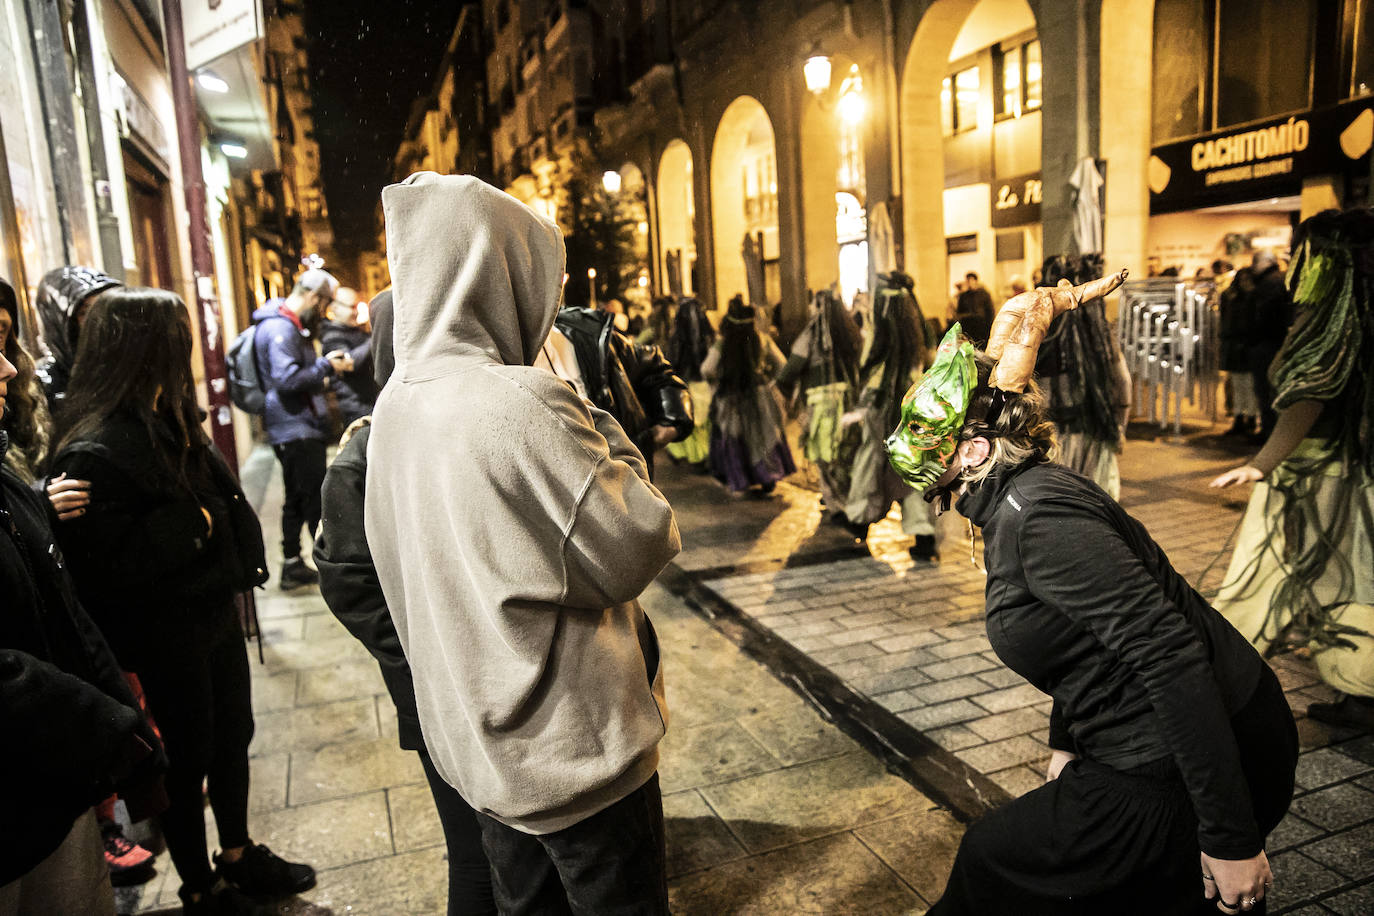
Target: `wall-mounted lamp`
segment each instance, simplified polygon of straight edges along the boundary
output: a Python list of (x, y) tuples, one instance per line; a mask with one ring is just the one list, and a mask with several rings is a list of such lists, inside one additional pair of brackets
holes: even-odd
[(813, 94), (820, 96), (829, 90), (832, 76), (832, 63), (830, 57), (821, 51), (819, 43), (815, 43), (803, 65), (803, 71), (806, 87)]
[(207, 70), (203, 70), (197, 74), (196, 81), (201, 88), (213, 93), (224, 94), (230, 92), (230, 87), (227, 82), (211, 71)]
[(221, 152), (227, 157), (233, 159), (245, 159), (248, 155), (248, 149), (242, 143), (226, 141), (220, 143), (219, 147)]
[(605, 171), (602, 178), (603, 186), (607, 193), (614, 195), (620, 192), (622, 185), (622, 177), (618, 171)]

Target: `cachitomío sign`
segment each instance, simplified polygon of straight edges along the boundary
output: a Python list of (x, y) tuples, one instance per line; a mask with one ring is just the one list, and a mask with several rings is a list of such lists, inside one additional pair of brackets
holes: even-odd
[(1365, 99), (1222, 131), (1153, 148), (1148, 170), (1152, 214), (1300, 194), (1303, 176), (1368, 172), (1370, 148), (1374, 143), (1374, 99)]

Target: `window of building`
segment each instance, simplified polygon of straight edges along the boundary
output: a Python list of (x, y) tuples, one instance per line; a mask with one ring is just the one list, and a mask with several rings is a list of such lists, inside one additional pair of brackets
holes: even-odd
[(1153, 105), (1152, 122), (1154, 143), (1158, 144), (1204, 132), (1204, 104), (1210, 82), (1210, 27), (1203, 0), (1156, 0), (1154, 18)]
[(1223, 2), (1218, 4), (1218, 68), (1216, 129), (1310, 108), (1312, 101), (1312, 71), (1314, 26), (1317, 18), (1316, 0), (1249, 0), (1245, 3)]
[(1043, 102), (1041, 52), (1039, 39), (1004, 48), (995, 48), (993, 53), (994, 79), (998, 89), (995, 99), (997, 117), (1017, 117), (1026, 112), (1040, 109)]
[(943, 131), (945, 136), (976, 129), (978, 125), (977, 113), (980, 91), (980, 75), (978, 66), (974, 66), (960, 71), (943, 80), (941, 101)]
[(1354, 13), (1353, 37), (1354, 55), (1350, 93), (1350, 97), (1356, 98), (1374, 93), (1374, 0), (1349, 0), (1353, 4), (1358, 2), (1358, 7)]

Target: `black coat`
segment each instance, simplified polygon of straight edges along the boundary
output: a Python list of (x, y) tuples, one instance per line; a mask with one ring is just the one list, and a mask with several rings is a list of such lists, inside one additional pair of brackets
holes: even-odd
[[(165, 765), (159, 742), (144, 719), (110, 649), (77, 600), (51, 532), (44, 501), (6, 468), (0, 468), (0, 675), (0, 729), (5, 747), (0, 756), (0, 778), (6, 815), (15, 829), (0, 832), (0, 886), (27, 873), (60, 845), (77, 817), (118, 788), (138, 818), (156, 812), (147, 808), (160, 795), (156, 775)], [(0, 431), (0, 459), (5, 449), (4, 434)]]
[(985, 539), (987, 629), (989, 640), (1004, 663), (1054, 699), (1049, 744), (1121, 770), (1173, 757), (1198, 815), (1201, 850), (1215, 857), (1240, 860), (1257, 854), (1262, 847), (1230, 720), (1253, 695), (1265, 663), (1248, 641), (1181, 578), (1143, 527), (1091, 481), (1058, 464), (1023, 465), (976, 485), (958, 501), (959, 512), (982, 528)]
[(674, 441), (680, 441), (690, 435), (695, 425), (693, 404), (687, 387), (658, 347), (639, 344), (614, 328), (612, 313), (582, 308), (564, 308), (557, 314), (556, 327), (574, 345), (583, 382), (593, 404), (613, 415), (652, 466), (652, 428), (659, 425), (672, 426), (677, 432)]
[(319, 335), (321, 351), (326, 354), (338, 350), (348, 351), (353, 360), (355, 370), (334, 376), (330, 389), (334, 394), (341, 418), (345, 426), (371, 413), (379, 392), (374, 376), (371, 355), (372, 340), (367, 330), (327, 320), (321, 323)]
[(370, 425), (356, 432), (336, 456), (325, 477), (322, 493), (322, 521), (312, 554), (320, 575), (320, 591), (332, 613), (367, 649), (378, 662), (383, 678), (397, 711), (399, 744), (403, 749), (420, 750), (424, 748), (411, 670), (402, 648), (381, 587), (366, 538), (364, 523), (364, 500)]
[[(144, 424), (131, 414), (113, 417), (93, 438), (65, 445), (53, 460), (53, 473), (91, 481), (91, 504), (85, 516), (55, 524), (83, 604), (89, 609), (125, 667), (136, 671), (166, 650), (193, 651), (203, 636), (218, 631), (203, 614), (233, 614), (233, 595), (262, 584), (268, 577), (260, 523), (232, 474), (213, 447), (206, 447), (208, 470), (202, 480), (194, 476), (188, 488), (166, 467), (161, 452), (172, 449), (170, 427), (154, 431), (164, 442), (155, 444)], [(208, 532), (201, 506), (211, 513), (214, 527)]]
[(987, 290), (981, 287), (976, 289), (966, 290), (959, 295), (956, 306), (956, 320), (960, 322), (964, 335), (974, 342), (979, 348), (986, 346), (995, 317), (995, 311), (991, 297)]

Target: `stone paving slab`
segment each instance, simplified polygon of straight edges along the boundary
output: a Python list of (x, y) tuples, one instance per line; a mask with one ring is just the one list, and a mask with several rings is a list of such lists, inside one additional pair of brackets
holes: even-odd
[[(826, 557), (838, 537), (822, 524), (814, 492), (809, 517), (802, 511), (809, 498), (799, 489), (782, 494), (787, 506), (774, 512), (786, 522), (775, 529), (757, 519), (767, 516), (767, 506), (740, 505), (754, 521), (736, 533), (741, 557), (754, 558), (734, 568), (695, 569), (699, 584), (871, 700), (1013, 797), (1041, 785), (1048, 758), (1048, 698), (1001, 664), (990, 650), (982, 624), (984, 574), (968, 559), (973, 545), (954, 512), (940, 519), (941, 563), (916, 565), (906, 555), (896, 513), (876, 526), (862, 555)], [(1289, 654), (1272, 661), (1296, 714), (1303, 750), (1293, 811), (1271, 840), (1278, 883), (1270, 912), (1374, 912), (1367, 906), (1374, 869), (1374, 743), (1305, 718), (1307, 704), (1331, 698), (1308, 661)], [(1208, 491), (1206, 481), (1239, 460), (1205, 428), (1186, 441), (1141, 438), (1129, 443), (1123, 458), (1123, 505), (1150, 530), (1182, 574), (1207, 593), (1220, 586), (1228, 556), (1218, 552), (1237, 525), (1247, 493)], [(662, 486), (676, 505), (708, 512), (721, 497), (680, 490), (671, 479)], [(690, 544), (694, 533), (684, 526), (684, 541)]]

